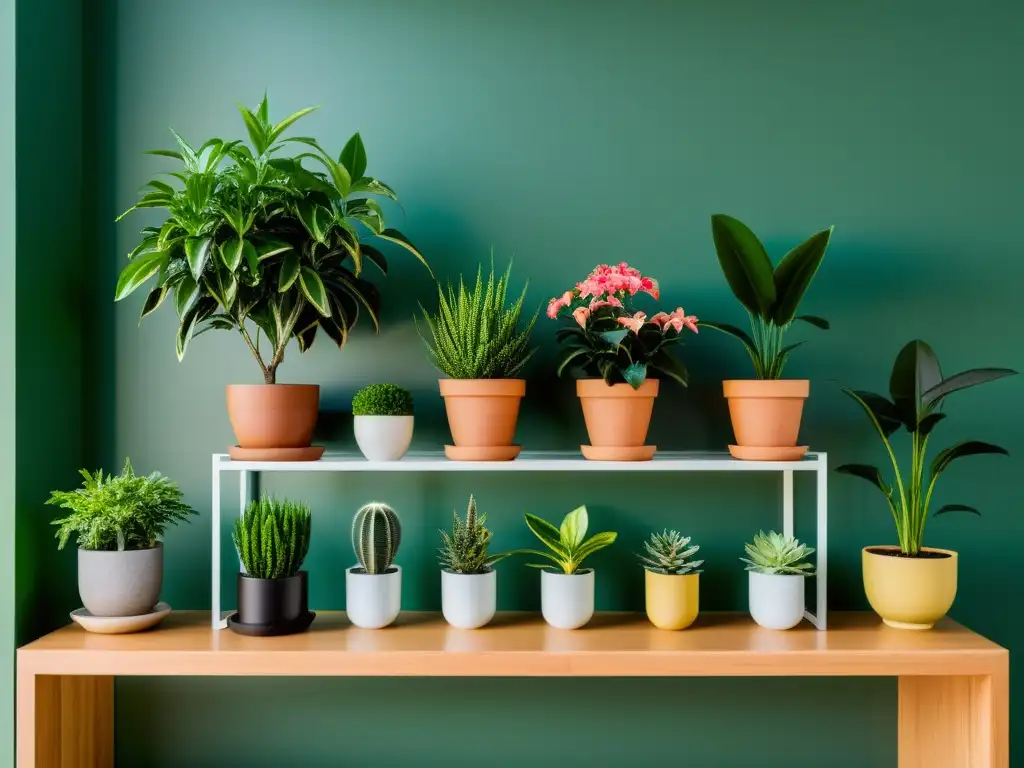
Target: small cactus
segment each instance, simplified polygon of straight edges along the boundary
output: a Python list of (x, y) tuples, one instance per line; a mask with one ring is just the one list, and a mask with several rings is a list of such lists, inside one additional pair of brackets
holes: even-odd
[(653, 533), (648, 541), (644, 541), (645, 553), (637, 555), (644, 568), (656, 573), (675, 575), (684, 575), (690, 573), (700, 573), (696, 569), (703, 564), (703, 560), (695, 561), (689, 560), (700, 548), (696, 546), (689, 547), (690, 537), (682, 536), (678, 531), (665, 529), (662, 533)]
[(398, 516), (392, 508), (385, 504), (373, 501), (359, 509), (355, 515), (352, 527), (352, 546), (358, 561), (367, 574), (383, 574), (390, 568), (399, 548), (401, 537), (401, 526)]

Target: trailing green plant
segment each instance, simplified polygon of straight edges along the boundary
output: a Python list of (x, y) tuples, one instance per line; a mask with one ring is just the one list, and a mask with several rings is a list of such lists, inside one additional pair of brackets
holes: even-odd
[(699, 545), (689, 546), (692, 537), (684, 537), (678, 531), (665, 529), (662, 533), (653, 532), (648, 542), (644, 541), (645, 552), (637, 556), (644, 568), (656, 573), (672, 575), (682, 575), (692, 573), (700, 573), (699, 569), (704, 560), (689, 560), (699, 549)]
[(452, 532), (440, 531), (442, 546), (439, 550), (439, 563), (443, 569), (459, 574), (480, 574), (488, 572), (494, 564), (514, 553), (489, 554), (488, 550), (492, 535), (491, 531), (486, 528), (486, 515), (478, 515), (475, 498), (472, 494), (469, 499), (465, 521), (459, 517), (457, 511), (453, 511)]
[[(894, 488), (877, 467), (863, 464), (849, 464), (838, 467), (836, 471), (867, 480), (883, 493), (893, 516), (902, 554), (916, 556), (921, 550), (924, 530), (937, 480), (954, 460), (968, 456), (991, 454), (1009, 455), (1004, 448), (990, 443), (972, 440), (958, 442), (940, 451), (934, 456), (926, 473), (928, 443), (934, 429), (947, 415), (941, 410), (947, 396), (958, 391), (1015, 374), (1013, 370), (1001, 368), (972, 369), (944, 379), (938, 359), (931, 347), (923, 341), (915, 340), (902, 347), (894, 363), (889, 384), (891, 400), (872, 392), (844, 389), (845, 393), (861, 406), (881, 439), (893, 469)], [(890, 439), (902, 426), (909, 433), (911, 444), (910, 467), (901, 467)], [(963, 504), (947, 504), (936, 510), (935, 515), (958, 511), (980, 514), (976, 508)]]
[(362, 569), (368, 574), (384, 574), (390, 569), (401, 542), (401, 525), (398, 516), (390, 506), (376, 501), (362, 506), (354, 516), (351, 535), (353, 549)]
[(58, 548), (62, 550), (72, 536), (76, 535), (78, 548), (89, 550), (120, 551), (152, 548), (162, 536), (166, 527), (184, 521), (196, 512), (183, 501), (183, 494), (174, 482), (157, 472), (144, 477), (134, 474), (130, 459), (126, 459), (124, 468), (119, 476), (105, 475), (101, 469), (91, 473), (85, 469), (79, 470), (84, 480), (81, 487), (72, 491), (53, 491), (46, 503), (70, 511), (66, 516), (52, 521), (57, 527)]
[[(426, 265), (423, 256), (400, 231), (387, 227), (383, 210), (374, 196), (398, 200), (391, 187), (366, 174), (366, 151), (359, 133), (353, 134), (336, 159), (310, 137), (281, 138), (286, 130), (316, 107), (300, 110), (272, 124), (266, 95), (254, 111), (238, 105), (250, 142), (212, 138), (195, 148), (172, 130), (179, 149), (150, 152), (177, 160), (182, 166), (170, 174), (170, 182), (159, 177), (149, 182), (142, 197), (119, 218), (141, 208), (165, 208), (168, 217), (158, 226), (143, 227), (141, 241), (132, 251), (116, 285), (115, 300), (122, 300), (155, 277), (156, 281), (143, 304), (142, 318), (154, 311), (172, 294), (179, 321), (175, 347), (180, 361), (191, 338), (211, 329), (238, 331), (258, 363), (266, 383), (274, 383), (288, 343), (294, 338), (302, 352), (310, 348), (320, 328), (340, 349), (363, 312), (378, 326), (379, 291), (360, 275), (367, 260), (387, 274), (385, 254), (362, 240), (367, 235), (400, 245)], [(291, 156), (284, 151), (297, 142), (307, 149)], [(316, 170), (303, 167), (306, 159), (317, 164)]]
[[(525, 513), (525, 521), (530, 530), (550, 551), (530, 550), (519, 550), (515, 554), (529, 554), (547, 559), (566, 575), (571, 575), (577, 572), (585, 558), (615, 542), (617, 536), (616, 532), (603, 532), (595, 534), (589, 539), (585, 538), (589, 523), (586, 506), (580, 506), (565, 516), (558, 528), (533, 514)], [(552, 568), (549, 564), (529, 563), (529, 567), (544, 568)]]
[(460, 275), (457, 291), (450, 282), (445, 290), (438, 284), (438, 311), (433, 315), (420, 305), (430, 338), (417, 326), (431, 361), (442, 373), (453, 379), (501, 379), (517, 377), (533, 353), (529, 346), (529, 338), (537, 318), (536, 311), (522, 330), (518, 331), (527, 285), (514, 303), (505, 306), (512, 264), (508, 265), (504, 275), (496, 279), (492, 257), (490, 273), (485, 286), (482, 279), (482, 267), (478, 267), (474, 288), (470, 291)]
[(735, 325), (701, 320), (699, 324), (718, 330), (739, 339), (751, 358), (758, 379), (779, 379), (791, 352), (805, 342), (784, 344), (785, 335), (795, 319), (825, 330), (829, 328), (828, 322), (821, 317), (796, 314), (800, 303), (823, 259), (834, 227), (820, 231), (790, 250), (774, 268), (762, 243), (748, 227), (736, 219), (723, 214), (714, 214), (711, 219), (713, 239), (722, 270), (733, 293), (748, 312), (751, 329), (750, 335)]
[(367, 386), (358, 391), (353, 398), (352, 405), (352, 411), (354, 416), (368, 415), (373, 416), (402, 416), (413, 415), (413, 396), (408, 390), (390, 383), (379, 383)]
[(247, 576), (260, 579), (279, 579), (292, 577), (299, 573), (309, 548), (311, 528), (311, 511), (304, 503), (261, 496), (258, 500), (253, 501), (242, 516), (235, 521), (232, 539)]
[(801, 543), (796, 539), (771, 531), (766, 534), (762, 530), (754, 538), (752, 543), (745, 544), (746, 558), (740, 559), (747, 564), (746, 570), (764, 574), (793, 575), (810, 576), (814, 574), (814, 565), (805, 561), (815, 550)]

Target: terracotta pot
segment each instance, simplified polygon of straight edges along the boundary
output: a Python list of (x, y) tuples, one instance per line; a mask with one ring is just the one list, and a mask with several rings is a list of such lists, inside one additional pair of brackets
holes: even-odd
[(900, 629), (930, 629), (952, 606), (957, 590), (957, 570), (958, 556), (955, 551), (923, 547), (922, 552), (931, 554), (931, 557), (900, 557), (884, 552), (899, 552), (899, 546), (874, 546), (864, 548), (862, 552), (863, 581), (866, 595), (871, 606), (887, 625)]
[(488, 460), (493, 458), (495, 448), (511, 446), (514, 439), (520, 404), (525, 394), (525, 379), (475, 379), (469, 380), (441, 379), (439, 383), (441, 395), (444, 399), (451, 434), (460, 460)]
[(732, 423), (737, 445), (762, 448), (796, 447), (804, 402), (809, 394), (809, 380), (728, 380), (723, 382), (724, 395), (728, 400)]
[[(591, 446), (601, 449), (600, 458), (606, 460), (635, 460), (639, 457), (636, 449), (643, 447), (648, 433), (655, 398), (659, 390), (659, 380), (649, 378), (636, 390), (624, 383), (609, 385), (600, 379), (577, 380), (577, 394), (580, 400)], [(643, 458), (651, 458), (652, 451)]]
[(263, 384), (259, 385), (230, 385), (226, 386), (228, 414), (238, 443), (241, 448), (301, 448), (310, 446), (313, 432), (317, 420), (319, 401), (319, 385), (293, 384)]

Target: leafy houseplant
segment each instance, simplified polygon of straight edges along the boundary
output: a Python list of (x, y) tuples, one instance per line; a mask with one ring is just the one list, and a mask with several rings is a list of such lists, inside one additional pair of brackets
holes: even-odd
[[(1008, 453), (1003, 447), (975, 440), (960, 441), (936, 453), (926, 471), (929, 442), (933, 431), (948, 415), (941, 410), (949, 394), (1015, 374), (1013, 370), (998, 368), (973, 369), (944, 378), (937, 356), (928, 344), (918, 339), (903, 346), (894, 363), (889, 383), (890, 399), (874, 393), (849, 389), (842, 390), (862, 408), (880, 438), (891, 463), (895, 488), (876, 466), (847, 463), (836, 470), (868, 481), (883, 493), (896, 526), (899, 547), (866, 547), (862, 556), (866, 594), (872, 606), (891, 626), (928, 628), (949, 610), (956, 593), (956, 552), (923, 547), (923, 535), (937, 480), (955, 460), (969, 456)], [(901, 466), (890, 438), (903, 427), (910, 436), (910, 464)], [(960, 503), (941, 506), (934, 514), (962, 511), (978, 514), (976, 508)]]
[(393, 384), (381, 383), (367, 386), (356, 393), (352, 402), (355, 438), (361, 451), (369, 461), (395, 461), (402, 458), (410, 446), (414, 430), (413, 395), (407, 390)]
[(374, 502), (360, 508), (354, 516), (352, 528), (352, 545), (359, 564), (346, 570), (346, 608), (350, 621), (359, 628), (375, 629), (389, 625), (398, 617), (401, 605), (401, 568), (392, 564), (401, 543), (401, 524), (396, 512), (386, 504)]
[(512, 460), (519, 454), (520, 446), (512, 446), (521, 398), (525, 395), (525, 381), (519, 376), (533, 352), (528, 342), (536, 319), (536, 313), (520, 328), (527, 287), (512, 304), (507, 302), (511, 262), (502, 276), (496, 277), (492, 260), (490, 272), (485, 285), (480, 267), (471, 291), (460, 276), (457, 290), (450, 282), (446, 290), (438, 285), (438, 309), (434, 314), (421, 307), (426, 331), (419, 329), (431, 361), (447, 377), (439, 382), (455, 446), (446, 446), (446, 456), (458, 460)]
[(805, 560), (815, 551), (794, 538), (785, 536), (773, 531), (766, 534), (762, 531), (755, 536), (752, 542), (745, 545), (746, 557), (742, 559), (749, 574), (749, 611), (758, 624), (769, 629), (788, 630), (801, 622), (805, 611), (805, 578), (814, 574), (814, 566)]
[(678, 630), (690, 626), (697, 617), (699, 610), (699, 568), (703, 561), (689, 559), (700, 550), (696, 545), (690, 546), (691, 539), (674, 530), (665, 530), (661, 533), (654, 532), (648, 541), (644, 541), (644, 552), (637, 556), (645, 569), (646, 612), (653, 625), (663, 629)]
[(182, 492), (172, 481), (156, 472), (146, 476), (137, 476), (128, 458), (119, 476), (104, 475), (102, 470), (91, 473), (84, 469), (80, 471), (84, 481), (81, 487), (72, 491), (53, 491), (46, 503), (66, 510), (68, 514), (53, 521), (57, 528), (58, 549), (63, 549), (72, 536), (76, 536), (78, 547), (78, 580), (80, 596), (86, 609), (95, 616), (139, 616), (150, 612), (157, 603), (162, 588), (163, 556), (162, 536), (167, 526), (185, 521), (196, 512), (184, 502)]
[(795, 247), (774, 267), (762, 243), (748, 227), (736, 219), (722, 214), (712, 215), (712, 234), (721, 268), (732, 291), (748, 313), (751, 330), (750, 335), (735, 325), (701, 320), (702, 325), (724, 332), (740, 340), (753, 362), (756, 380), (736, 380), (724, 382), (725, 395), (728, 399), (737, 445), (729, 447), (734, 457), (765, 460), (799, 458), (807, 449), (796, 449), (803, 404), (809, 393), (809, 382), (805, 380), (780, 380), (790, 353), (805, 342), (785, 344), (785, 337), (792, 323), (798, 320), (822, 329), (829, 328), (828, 321), (816, 316), (797, 314), (799, 304), (824, 258), (833, 228), (820, 231)]
[(300, 570), (309, 548), (311, 528), (311, 511), (305, 504), (262, 496), (259, 500), (253, 501), (242, 516), (235, 523), (232, 539), (245, 572), (237, 574), (238, 610), (227, 622), (233, 630), (241, 634), (262, 636), (292, 634), (307, 629), (315, 615), (308, 610), (308, 577), (305, 571)]
[(452, 532), (440, 531), (442, 545), (439, 551), (439, 562), (442, 568), (442, 612), (448, 622), (457, 627), (471, 629), (486, 625), (493, 617), (496, 609), (497, 575), (492, 566), (512, 553), (490, 554), (489, 547), (492, 534), (486, 526), (486, 515), (478, 515), (475, 498), (470, 495), (465, 520), (453, 511)]
[(558, 331), (556, 337), (566, 348), (557, 369), (559, 376), (569, 371), (577, 373), (577, 393), (580, 398), (591, 444), (582, 448), (587, 459), (620, 460), (650, 459), (655, 449), (644, 446), (659, 382), (647, 374), (654, 372), (685, 386), (689, 377), (686, 368), (669, 350), (682, 342), (684, 328), (697, 333), (697, 317), (686, 315), (681, 306), (670, 313), (659, 312), (649, 317), (633, 304), (642, 293), (659, 299), (658, 282), (623, 262), (616, 266), (599, 265), (579, 284), (548, 302), (548, 318), (562, 318), (568, 326)]
[[(585, 558), (614, 543), (618, 534), (611, 532), (602, 532), (586, 538), (589, 521), (586, 506), (581, 506), (566, 515), (558, 528), (530, 513), (525, 514), (526, 525), (549, 551), (525, 550), (521, 552), (546, 559), (549, 563), (529, 563), (530, 567), (542, 568), (541, 593), (542, 613), (546, 621), (553, 626), (565, 629), (574, 629), (585, 625), (593, 616), (595, 582), (593, 569), (579, 570)], [(552, 564), (557, 567), (557, 571), (552, 569)]]
[[(378, 197), (397, 199), (391, 187), (366, 174), (366, 151), (359, 133), (352, 136), (336, 159), (313, 139), (305, 137), (282, 138), (286, 130), (315, 108), (303, 109), (273, 124), (265, 96), (255, 111), (239, 106), (250, 142), (212, 138), (195, 148), (175, 133), (178, 149), (152, 152), (179, 161), (181, 168), (171, 173), (172, 183), (156, 178), (147, 184), (148, 191), (120, 218), (140, 208), (165, 208), (168, 217), (158, 226), (147, 226), (119, 278), (114, 298), (122, 300), (155, 277), (141, 314), (144, 318), (171, 296), (180, 321), (175, 345), (181, 360), (192, 337), (211, 329), (237, 331), (257, 361), (265, 384), (274, 384), (290, 340), (295, 339), (301, 352), (310, 348), (320, 329), (341, 348), (360, 315), (365, 313), (376, 327), (379, 299), (377, 288), (362, 275), (366, 261), (386, 273), (387, 262), (383, 252), (363, 241), (366, 235), (398, 244), (425, 263), (421, 254), (400, 231), (387, 227)], [(294, 389), (235, 391), (228, 405), (241, 447), (291, 447), (315, 421), (316, 404), (307, 393), (294, 407), (303, 409), (302, 418), (291, 419), (292, 434), (260, 435), (267, 424), (239, 424), (239, 419), (282, 407), (280, 403), (250, 402), (251, 397), (294, 397), (299, 390)], [(302, 151), (288, 155), (289, 145)]]

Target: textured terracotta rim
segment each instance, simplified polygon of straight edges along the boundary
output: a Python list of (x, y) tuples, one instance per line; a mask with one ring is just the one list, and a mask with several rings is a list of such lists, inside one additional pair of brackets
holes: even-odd
[(724, 380), (723, 389), (726, 398), (807, 398), (809, 394), (809, 380)]
[[(912, 557), (894, 558), (870, 550), (881, 550), (891, 552), (899, 552), (901, 548), (897, 545), (873, 545), (862, 548), (863, 554), (875, 557), (890, 559), (896, 562), (935, 562), (935, 559), (925, 560), (918, 560)], [(921, 547), (922, 551), (948, 555), (950, 559), (958, 560), (958, 553), (955, 551), (941, 548), (927, 547)]]
[(582, 397), (628, 398), (637, 397), (654, 397), (658, 394), (660, 382), (656, 379), (647, 378), (638, 389), (634, 390), (629, 384), (621, 383), (609, 385), (601, 379), (581, 379), (576, 382), (577, 396)]
[(524, 397), (526, 390), (526, 383), (524, 379), (439, 379), (440, 393), (442, 397), (454, 396), (467, 397)]

